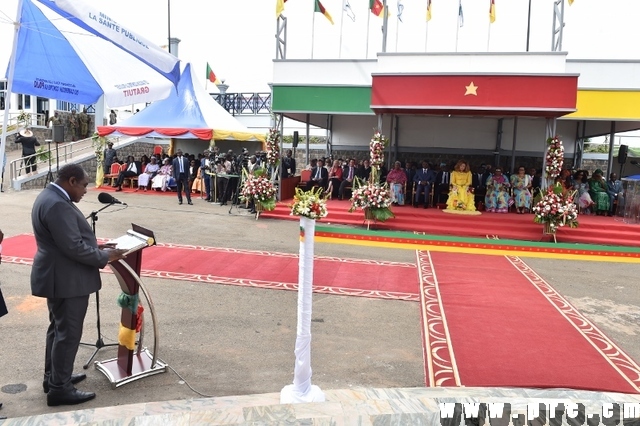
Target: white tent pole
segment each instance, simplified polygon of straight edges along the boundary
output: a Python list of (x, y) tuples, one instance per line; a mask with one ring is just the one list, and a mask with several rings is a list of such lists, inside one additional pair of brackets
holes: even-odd
[[(11, 97), (13, 81), (15, 70), (15, 57), (17, 49), (18, 36), (20, 27), (21, 15), (23, 0), (19, 0), (16, 16), (16, 20), (14, 24), (14, 36), (11, 54), (9, 64), (4, 114), (2, 128), (2, 133), (0, 137), (0, 165), (4, 164), (4, 158), (6, 150), (6, 141), (8, 122), (8, 117), (11, 106)], [(3, 174), (0, 174), (0, 184), (2, 184)]]

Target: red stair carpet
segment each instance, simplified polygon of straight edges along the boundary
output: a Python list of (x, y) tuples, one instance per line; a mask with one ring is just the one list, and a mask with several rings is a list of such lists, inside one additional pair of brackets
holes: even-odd
[[(298, 256), (292, 254), (170, 244), (160, 244), (144, 250), (141, 275), (147, 277), (166, 278), (185, 281), (194, 281), (233, 285), (292, 290), (297, 289), (298, 277)], [(314, 263), (314, 291), (323, 293), (403, 300), (418, 301), (418, 278), (415, 264), (408, 263), (336, 258), (317, 256)], [(36, 250), (34, 235), (25, 234), (4, 239), (3, 245), (3, 262), (31, 264)]]
[[(425, 209), (408, 206), (393, 206), (392, 210), (396, 217), (383, 223), (371, 223), (371, 229), (417, 232), (422, 232), (432, 235), (447, 235), (469, 237), (477, 237), (496, 236), (500, 239), (510, 239), (532, 241), (550, 241), (550, 237), (542, 235), (542, 225), (533, 222), (533, 215), (512, 213), (502, 214), (484, 212), (477, 216), (468, 216), (448, 214), (434, 208)], [(557, 242), (631, 246), (640, 246), (640, 224), (625, 224), (619, 218), (598, 216), (579, 215), (579, 227), (574, 229), (562, 228), (557, 231)], [(322, 224), (342, 224), (366, 227), (363, 212), (359, 210), (349, 214), (350, 201), (328, 200), (329, 215), (317, 223)], [(292, 201), (286, 200), (278, 203), (275, 211), (262, 213), (260, 219), (267, 218), (289, 220), (298, 220), (296, 216), (291, 216), (289, 205)]]
[(418, 258), (425, 296), (423, 302), (423, 314), (427, 376), (427, 385), (456, 386), (501, 386), (563, 388), (634, 393), (640, 393), (640, 367), (518, 258), (433, 252), (418, 252)]

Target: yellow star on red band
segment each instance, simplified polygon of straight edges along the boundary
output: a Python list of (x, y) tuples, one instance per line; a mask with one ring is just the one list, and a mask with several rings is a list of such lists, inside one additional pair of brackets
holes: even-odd
[(467, 86), (465, 86), (466, 89), (465, 96), (470, 95), (472, 95), (477, 96), (477, 92), (478, 86), (475, 86), (473, 82), (473, 81)]

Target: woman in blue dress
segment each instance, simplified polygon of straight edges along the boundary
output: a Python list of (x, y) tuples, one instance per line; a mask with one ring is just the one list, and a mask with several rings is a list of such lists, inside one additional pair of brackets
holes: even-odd
[(488, 178), (486, 184), (487, 192), (485, 198), (485, 206), (487, 212), (507, 213), (509, 208), (509, 201), (510, 197), (508, 192), (510, 185), (509, 181), (502, 173), (502, 169), (498, 166), (495, 170), (493, 175)]
[(529, 211), (531, 207), (531, 200), (532, 196), (531, 192), (532, 182), (531, 176), (528, 175), (524, 167), (519, 167), (518, 173), (511, 176), (511, 185), (513, 189), (515, 206), (518, 214), (522, 214)]

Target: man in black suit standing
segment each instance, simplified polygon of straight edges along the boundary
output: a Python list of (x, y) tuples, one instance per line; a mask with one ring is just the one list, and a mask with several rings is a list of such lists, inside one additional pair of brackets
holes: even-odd
[(312, 169), (311, 178), (307, 183), (306, 187), (306, 191), (308, 191), (314, 187), (319, 186), (326, 190), (328, 182), (328, 170), (324, 166), (324, 162), (321, 158), (317, 162), (316, 167)]
[(47, 405), (52, 406), (79, 404), (95, 398), (95, 393), (79, 391), (73, 385), (86, 378), (84, 374), (73, 375), (73, 367), (81, 337), (90, 294), (101, 289), (100, 269), (105, 267), (107, 263), (124, 258), (125, 250), (117, 250), (105, 245), (98, 245), (96, 238), (84, 215), (74, 204), (79, 202), (86, 193), (89, 180), (84, 170), (75, 163), (60, 168), (56, 182), (50, 184), (39, 194), (34, 203), (31, 216), (33, 229), (37, 245), (31, 273), (31, 291), (34, 296), (46, 298), (50, 322), (46, 336), (45, 366), (43, 388), (47, 395)]
[(120, 172), (114, 186), (117, 188), (116, 191), (122, 191), (122, 185), (125, 179), (129, 177), (134, 177), (139, 176), (142, 172), (142, 166), (140, 161), (134, 161), (134, 156), (129, 156), (127, 159), (127, 166), (126, 170)]
[(177, 193), (180, 206), (183, 202), (182, 195), (183, 188), (185, 193), (188, 204), (193, 205), (190, 195), (189, 178), (189, 160), (185, 157), (179, 148), (176, 153), (177, 155), (172, 164), (173, 176), (177, 185)]

